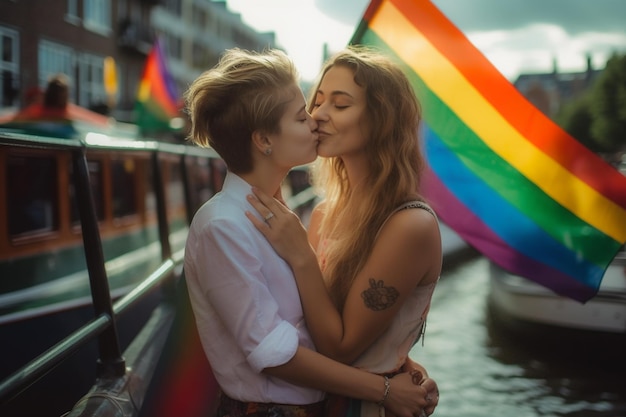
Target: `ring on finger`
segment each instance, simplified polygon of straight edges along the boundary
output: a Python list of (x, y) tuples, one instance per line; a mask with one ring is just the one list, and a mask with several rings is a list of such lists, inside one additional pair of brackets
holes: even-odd
[(265, 216), (264, 219), (266, 221), (267, 221), (274, 217), (276, 215), (272, 212), (271, 212)]

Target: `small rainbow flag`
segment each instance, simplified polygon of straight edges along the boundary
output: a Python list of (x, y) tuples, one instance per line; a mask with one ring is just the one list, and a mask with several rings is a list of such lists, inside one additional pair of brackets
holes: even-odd
[(423, 180), (423, 191), (443, 221), (467, 242), (504, 269), (537, 282), (559, 294), (584, 303), (597, 293), (606, 268), (626, 241), (626, 178), (552, 122), (521, 95), (515, 88), (429, 0), (375, 0), (370, 3), (351, 43), (372, 45), (388, 53), (402, 64), (423, 106), (423, 138), (428, 167)]
[(158, 40), (157, 40), (148, 56), (138, 91), (135, 107), (136, 123), (142, 133), (166, 132), (174, 130), (169, 123), (179, 115), (178, 95), (175, 83), (167, 67), (162, 49)]

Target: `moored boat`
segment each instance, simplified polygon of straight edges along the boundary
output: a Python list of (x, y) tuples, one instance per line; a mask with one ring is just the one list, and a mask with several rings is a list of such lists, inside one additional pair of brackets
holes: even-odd
[(4, 220), (0, 235), (0, 325), (91, 303), (90, 286), (81, 233), (81, 226), (70, 152), (85, 146), (91, 186), (111, 293), (115, 299), (128, 292), (142, 276), (155, 268), (160, 258), (155, 191), (152, 183), (152, 158), (158, 146), (158, 166), (164, 178), (171, 250), (176, 251), (183, 247), (187, 229), (186, 211), (182, 187), (182, 169), (193, 178), (198, 199), (215, 191), (209, 158), (188, 155), (184, 168), (179, 157), (190, 150), (173, 145), (113, 139), (100, 135), (87, 138), (85, 143), (77, 140), (12, 136), (0, 137), (0, 159), (4, 168), (0, 173), (4, 197), (0, 209)]
[[(97, 334), (108, 330), (82, 330), (82, 336), (91, 331), (91, 341), (81, 340), (82, 349), (66, 342), (72, 333), (97, 322), (107, 322), (116, 334), (107, 342), (114, 351), (125, 349), (149, 318), (153, 309), (162, 302), (160, 291), (148, 290), (141, 300), (123, 301), (183, 248), (190, 214), (220, 186), (221, 161), (213, 151), (190, 146), (88, 132), (71, 137), (53, 137), (35, 136), (26, 130), (0, 129), (0, 305), (0, 338), (5, 342), (0, 366), (1, 416), (42, 415), (42, 406), (58, 415), (70, 408), (93, 384), (97, 374), (98, 350), (102, 351), (103, 342), (96, 339)], [(112, 322), (111, 303), (120, 302), (120, 313)], [(55, 360), (39, 368), (49, 355), (65, 360), (61, 365)], [(168, 268), (162, 275), (173, 275)]]
[(543, 348), (552, 347), (556, 355), (575, 356), (582, 360), (600, 360), (610, 362), (620, 366), (626, 365), (626, 357), (622, 354), (626, 348), (626, 251), (621, 251), (615, 258), (606, 271), (597, 294), (584, 304), (575, 300), (558, 295), (545, 287), (519, 276), (510, 274), (491, 261), (489, 271), (490, 287), (487, 301), (490, 319), (500, 329), (530, 347), (539, 345)]
[[(128, 397), (125, 404), (137, 413), (177, 313), (174, 300), (182, 272), (182, 256), (189, 222), (196, 209), (221, 187), (225, 165), (214, 151), (184, 144), (175, 144), (88, 132), (81, 136), (66, 138), (34, 136), (27, 132), (0, 128), (0, 308), (0, 339), (7, 341), (0, 364), (0, 416), (60, 415), (68, 411), (94, 416), (87, 398), (106, 401), (118, 395)], [(296, 185), (291, 175), (284, 188), (286, 198), (305, 205), (314, 195), (289, 196)], [(105, 395), (85, 395), (92, 387), (103, 390)], [(96, 405), (105, 416), (107, 411)]]

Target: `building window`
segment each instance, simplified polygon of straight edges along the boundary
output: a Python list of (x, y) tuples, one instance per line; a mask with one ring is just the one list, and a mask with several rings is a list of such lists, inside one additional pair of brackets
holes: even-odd
[(111, 30), (111, 4), (110, 0), (84, 0), (84, 24), (87, 29), (106, 35), (110, 34)]
[(181, 16), (182, 14), (182, 0), (166, 0), (162, 3), (166, 10), (170, 11), (172, 13), (177, 16)]
[(18, 95), (20, 89), (18, 72), (19, 74), (18, 43), (18, 34), (14, 31), (0, 26), (0, 107), (8, 107), (16, 105), (19, 98)]
[[(45, 88), (46, 85), (50, 77), (56, 74), (61, 73), (66, 74), (72, 81), (73, 77), (72, 63), (73, 59), (73, 50), (69, 47), (48, 41), (43, 40), (39, 42), (38, 53), (39, 68), (38, 77), (40, 87)], [(71, 90), (69, 95), (72, 95)]]
[(104, 57), (88, 54), (82, 54), (79, 60), (79, 77), (78, 75), (79, 92), (78, 105), (93, 109), (98, 108), (107, 102), (106, 92), (104, 86)]
[(131, 3), (130, 8), (130, 16), (133, 21), (140, 22), (142, 21), (142, 18), (141, 5), (136, 3)]
[(78, 0), (67, 0), (67, 9), (65, 17), (65, 20), (70, 23), (74, 24), (78, 24), (80, 21), (80, 17), (78, 11)]
[(165, 42), (165, 52), (168, 58), (172, 58), (181, 59), (182, 53), (182, 42), (181, 38), (175, 35), (166, 34), (162, 37)]
[(118, 0), (117, 5), (117, 17), (118, 21), (119, 19), (128, 17), (129, 14), (127, 2), (126, 0)]

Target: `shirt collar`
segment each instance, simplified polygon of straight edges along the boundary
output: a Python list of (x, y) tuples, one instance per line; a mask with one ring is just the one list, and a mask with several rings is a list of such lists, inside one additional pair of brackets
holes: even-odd
[(227, 170), (226, 176), (224, 180), (223, 187), (223, 192), (236, 200), (245, 199), (246, 196), (251, 193), (251, 185), (244, 180), (239, 176)]

